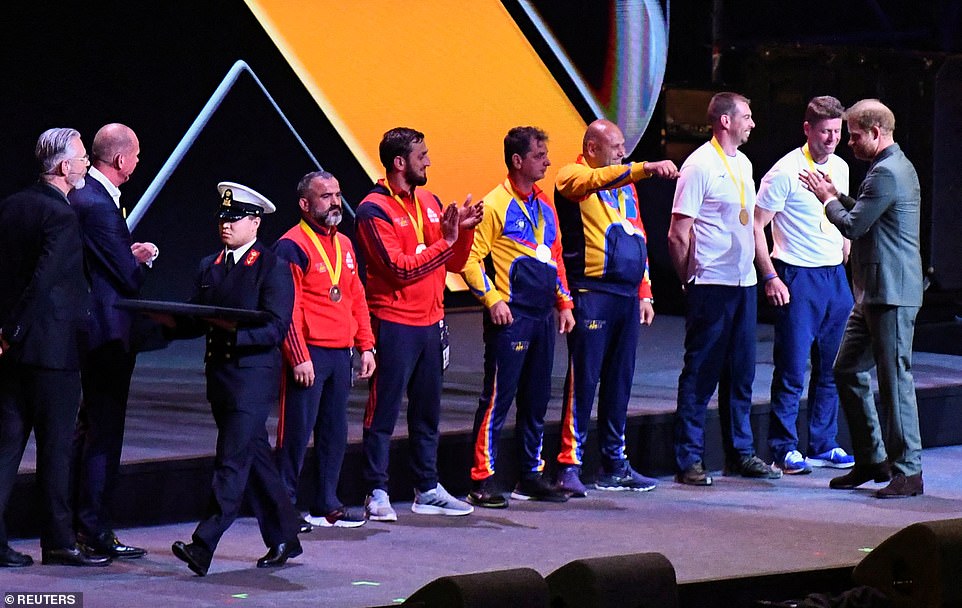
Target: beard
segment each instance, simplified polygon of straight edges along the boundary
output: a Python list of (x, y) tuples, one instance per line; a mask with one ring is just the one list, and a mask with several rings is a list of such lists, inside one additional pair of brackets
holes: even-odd
[(332, 206), (323, 212), (314, 212), (311, 217), (316, 224), (320, 226), (331, 227), (337, 226), (342, 220), (343, 216), (341, 208), (338, 206)]
[(419, 175), (413, 171), (409, 166), (405, 170), (404, 177), (408, 184), (418, 187), (423, 187), (427, 182), (426, 172), (424, 175)]
[(341, 222), (343, 217), (341, 209), (338, 207), (332, 207), (323, 215), (322, 220), (323, 224), (329, 227), (335, 227)]
[(79, 190), (84, 188), (86, 184), (85, 177), (80, 177), (79, 179), (73, 180), (67, 180), (74, 190)]

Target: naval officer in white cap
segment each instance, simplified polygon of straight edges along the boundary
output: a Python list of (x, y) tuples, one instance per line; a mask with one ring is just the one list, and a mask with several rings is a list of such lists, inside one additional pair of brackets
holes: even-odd
[(255, 191), (238, 183), (222, 182), (217, 185), (221, 198), (219, 229), (224, 248), (201, 261), (192, 303), (267, 312), (267, 320), (250, 322), (179, 322), (174, 331), (176, 338), (207, 334), (206, 364), (207, 394), (218, 429), (211, 500), (205, 518), (198, 524), (190, 543), (174, 542), (172, 552), (196, 574), (205, 576), (219, 540), (238, 515), (248, 485), (251, 502), (268, 553), (256, 562), (259, 568), (278, 566), (301, 553), (298, 518), (282, 484), (271, 454), (265, 423), (278, 398), (282, 363), (280, 347), (291, 321), (294, 294), (290, 271), (256, 236), (263, 215), (275, 212), (275, 205)]

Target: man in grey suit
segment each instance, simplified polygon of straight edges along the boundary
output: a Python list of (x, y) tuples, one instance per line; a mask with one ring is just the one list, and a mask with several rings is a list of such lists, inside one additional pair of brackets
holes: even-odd
[[(922, 303), (922, 268), (919, 248), (920, 188), (916, 171), (893, 138), (895, 119), (892, 111), (875, 98), (858, 101), (845, 114), (850, 137), (849, 144), (856, 158), (872, 163), (855, 199), (838, 193), (828, 176), (815, 172), (802, 172), (799, 179), (825, 204), (826, 217), (852, 242), (851, 257), (855, 301), (834, 366), (836, 382), (852, 436), (856, 464), (848, 474), (832, 479), (829, 487), (850, 490), (871, 480), (891, 483), (876, 492), (878, 499), (921, 495), (923, 491), (919, 422), (911, 363), (915, 320)], [(876, 407), (870, 382), (870, 370), (877, 367), (880, 401)], [(883, 442), (880, 418), (885, 421), (886, 436)]]

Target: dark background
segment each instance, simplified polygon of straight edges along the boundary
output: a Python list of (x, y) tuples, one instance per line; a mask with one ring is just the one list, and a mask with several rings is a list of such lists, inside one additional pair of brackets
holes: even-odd
[[(896, 138), (917, 167), (923, 190), (923, 259), (934, 285), (929, 293), (955, 294), (962, 286), (962, 242), (955, 233), (962, 222), (958, 208), (962, 103), (960, 2), (934, 2), (675, 0), (670, 3), (670, 34), (665, 89), (648, 130), (631, 157), (638, 161), (673, 156), (680, 165), (684, 151), (700, 142), (694, 119), (704, 117), (704, 101), (712, 91), (735, 90), (750, 97), (757, 127), (743, 150), (754, 163), (756, 182), (779, 157), (801, 142), (802, 112), (810, 96), (835, 94), (846, 106), (863, 97), (878, 97), (894, 110), (897, 121)], [(5, 126), (0, 155), (0, 195), (7, 195), (36, 179), (32, 150), (39, 132), (56, 125), (79, 128), (87, 144), (101, 124), (116, 121), (131, 125), (141, 138), (141, 164), (122, 192), (128, 207), (139, 199), (235, 61), (242, 58), (253, 69), (323, 165), (338, 176), (347, 201), (356, 203), (372, 184), (242, 0), (215, 0), (202, 2), (15, 4), (0, 10), (0, 116)], [(186, 299), (197, 260), (218, 247), (213, 212), (217, 204), (216, 183), (225, 179), (250, 185), (278, 204), (279, 212), (262, 223), (262, 238), (270, 242), (296, 221), (294, 185), (313, 165), (250, 77), (243, 74), (134, 232), (135, 239), (157, 242), (163, 253), (145, 287), (145, 298)], [(603, 2), (539, 0), (537, 6), (588, 81), (600, 87), (605, 45), (588, 45), (585, 41), (605, 39), (611, 8)], [(681, 301), (668, 258), (666, 239), (673, 184), (649, 180), (640, 184), (650, 242), (653, 281), (659, 312), (681, 312)], [(839, 153), (853, 166), (853, 189), (866, 168), (842, 146)], [(516, 15), (512, 0), (502, 1)]]

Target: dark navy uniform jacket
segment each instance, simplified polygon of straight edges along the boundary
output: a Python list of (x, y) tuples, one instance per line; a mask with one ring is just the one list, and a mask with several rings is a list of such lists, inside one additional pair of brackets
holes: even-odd
[[(236, 405), (262, 402), (277, 395), (282, 359), (280, 347), (291, 322), (294, 294), (290, 269), (258, 240), (228, 274), (225, 267), (223, 251), (204, 258), (201, 262), (196, 282), (196, 291), (190, 301), (196, 304), (264, 311), (271, 315), (267, 322), (241, 323), (234, 331), (208, 326), (206, 355), (209, 401)], [(183, 328), (179, 326), (177, 334), (184, 335)], [(202, 333), (196, 325), (196, 335)]]

